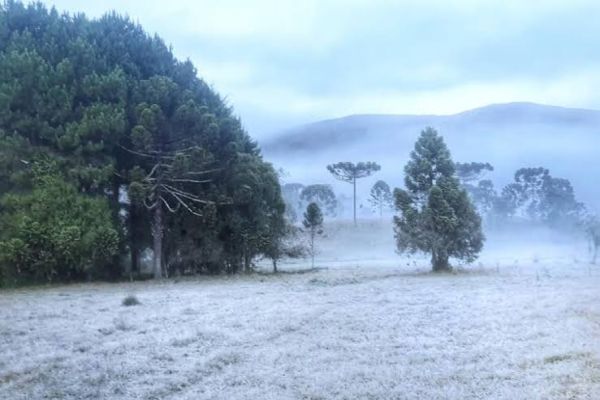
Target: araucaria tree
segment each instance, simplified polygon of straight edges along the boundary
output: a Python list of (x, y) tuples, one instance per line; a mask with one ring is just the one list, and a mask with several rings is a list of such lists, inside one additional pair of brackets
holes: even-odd
[(434, 271), (443, 271), (450, 270), (449, 258), (453, 258), (473, 262), (483, 247), (484, 237), (481, 227), (481, 220), (464, 189), (460, 185), (455, 175), (455, 165), (452, 161), (450, 153), (442, 137), (431, 127), (422, 131), (410, 156), (410, 160), (405, 167), (405, 189), (395, 189), (394, 193), (396, 209), (400, 212), (394, 219), (397, 244), (399, 252), (413, 252), (421, 251), (431, 254), (431, 263)]
[(316, 203), (310, 203), (308, 206), (304, 215), (303, 226), (308, 230), (310, 242), (311, 264), (314, 269), (314, 263), (315, 249), (314, 245), (316, 236), (322, 233), (323, 215), (319, 207)]
[(353, 184), (353, 218), (355, 226), (356, 224), (356, 183), (357, 179), (365, 178), (380, 170), (381, 168), (376, 162), (360, 162), (356, 164), (349, 162), (339, 162), (328, 166), (327, 167), (328, 171), (337, 179), (349, 183)]
[(471, 162), (463, 163), (455, 162), (456, 175), (462, 187), (466, 190), (482, 219), (486, 219), (491, 220), (493, 208), (502, 208), (505, 204), (499, 199), (492, 180), (488, 179), (482, 179), (485, 174), (494, 171), (494, 167), (490, 163), (484, 162)]
[(393, 197), (389, 185), (385, 182), (381, 180), (378, 180), (371, 189), (369, 201), (375, 210), (379, 212), (380, 218), (383, 214), (383, 210), (392, 208), (393, 202)]
[(536, 168), (522, 168), (516, 171), (514, 181), (503, 189), (503, 199), (510, 214), (516, 214), (529, 219), (532, 221), (545, 223), (551, 226), (573, 226), (579, 220), (584, 208), (583, 204), (577, 201), (574, 190), (569, 180), (562, 178), (556, 178), (550, 175), (550, 171), (542, 167)]
[(205, 166), (209, 163), (203, 162), (203, 150), (193, 147), (189, 149), (168, 151), (164, 150), (151, 150), (147, 153), (134, 152), (134, 156), (148, 157), (152, 160), (149, 173), (145, 174), (139, 166), (132, 172), (132, 182), (129, 188), (129, 193), (132, 200), (145, 206), (147, 210), (152, 212), (151, 232), (153, 239), (153, 273), (155, 278), (161, 278), (163, 274), (164, 263), (163, 244), (166, 227), (165, 213), (176, 214), (179, 210), (189, 213), (189, 217), (203, 217), (202, 210), (204, 206), (214, 206), (214, 202), (203, 198), (191, 187), (210, 182), (209, 175), (215, 171), (208, 168), (200, 171), (197, 166)]

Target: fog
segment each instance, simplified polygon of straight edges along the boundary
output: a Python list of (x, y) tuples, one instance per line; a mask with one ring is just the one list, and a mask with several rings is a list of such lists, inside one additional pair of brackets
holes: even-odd
[[(563, 232), (538, 224), (513, 224), (505, 227), (485, 227), (486, 242), (483, 250), (475, 262), (467, 264), (458, 260), (453, 260), (453, 265), (463, 271), (483, 271), (496, 272), (519, 271), (524, 274), (534, 274), (554, 263), (589, 265), (592, 255), (588, 242), (584, 235), (573, 231)], [(395, 244), (393, 223), (390, 217), (361, 219), (356, 228), (350, 219), (330, 219), (325, 222), (323, 235), (319, 240), (317, 246), (318, 266), (328, 268), (343, 268), (353, 266), (359, 270), (365, 268), (399, 268), (407, 272), (414, 271), (427, 271), (429, 267), (429, 256), (418, 253), (397, 253)]]
[(404, 179), (403, 169), (420, 131), (429, 126), (435, 128), (444, 138), (456, 162), (489, 162), (495, 169), (484, 178), (493, 180), (498, 191), (512, 180), (517, 169), (525, 167), (543, 167), (549, 169), (552, 176), (568, 179), (572, 183), (577, 198), (591, 211), (598, 211), (600, 204), (600, 187), (596, 184), (600, 167), (598, 152), (600, 145), (600, 111), (569, 109), (525, 103), (514, 103), (486, 107), (450, 116), (360, 115), (314, 123), (282, 132), (279, 137), (264, 142), (264, 157), (289, 174), (283, 178), (285, 182), (314, 183), (331, 183), (337, 192), (351, 197), (351, 185), (336, 181), (326, 170), (326, 165), (340, 161), (376, 161), (383, 168), (373, 176), (359, 180), (359, 204), (367, 205), (368, 192), (376, 180), (383, 179), (392, 187), (402, 187)]
[[(521, 400), (600, 400), (600, 77), (600, 1), (445, 0), (175, 0), (168, 2), (153, 0), (0, 0), (0, 307), (0, 399), (335, 400)], [(418, 139), (419, 144), (404, 192), (406, 165)], [(470, 179), (477, 167), (457, 163), (485, 163), (481, 176)], [(339, 162), (370, 163), (359, 167), (326, 167)], [(379, 170), (351, 184), (358, 172)]]

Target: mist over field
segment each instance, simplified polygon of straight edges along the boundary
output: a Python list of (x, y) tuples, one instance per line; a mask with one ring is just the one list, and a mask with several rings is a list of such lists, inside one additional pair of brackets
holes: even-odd
[(489, 162), (495, 169), (485, 176), (501, 187), (512, 181), (516, 170), (525, 167), (543, 167), (549, 169), (552, 175), (571, 180), (578, 198), (596, 212), (600, 206), (600, 190), (595, 183), (600, 166), (598, 151), (600, 147), (600, 111), (564, 108), (527, 103), (511, 103), (486, 106), (449, 116), (418, 115), (355, 115), (313, 123), (283, 131), (263, 142), (263, 152), (269, 160), (289, 173), (285, 178), (286, 182), (315, 183), (330, 183), (336, 185), (336, 189), (350, 195), (350, 188), (332, 179), (325, 166), (337, 161), (359, 161), (370, 158), (381, 164), (383, 170), (359, 183), (362, 202), (367, 206), (368, 191), (376, 180), (383, 179), (396, 188), (403, 186), (403, 170), (416, 139), (421, 131), (429, 126), (437, 129), (446, 141), (454, 159), (459, 162)]
[(600, 52), (595, 51), (600, 33), (600, 2), (593, 0), (526, 2), (519, 0), (397, 0), (243, 0), (202, 1), (106, 0), (101, 2), (0, 0), (0, 400), (84, 399), (255, 400), (600, 400), (600, 185)]
[[(325, 223), (325, 234), (318, 246), (317, 271), (302, 261), (289, 261), (281, 264), (282, 275), (270, 275), (270, 263), (264, 262), (261, 274), (183, 279), (160, 282), (78, 285), (14, 291), (0, 295), (3, 317), (12, 323), (2, 325), (0, 397), (14, 399), (53, 398), (293, 399), (309, 398), (396, 399), (448, 398), (457, 399), (595, 399), (600, 393), (599, 327), (600, 271), (586, 261), (586, 243), (543, 229), (492, 234), (479, 262), (459, 267), (453, 275), (431, 275), (427, 257), (406, 257), (394, 254), (390, 222), (369, 221), (353, 228), (351, 221)], [(126, 295), (134, 295), (142, 304), (131, 307), (120, 306)], [(32, 320), (43, 326), (32, 330)]]

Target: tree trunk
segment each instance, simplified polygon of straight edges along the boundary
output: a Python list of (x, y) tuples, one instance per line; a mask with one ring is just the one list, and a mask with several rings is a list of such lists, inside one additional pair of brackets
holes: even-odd
[(278, 272), (277, 265), (277, 260), (275, 259), (272, 260), (273, 266), (273, 273), (277, 273)]
[(247, 252), (244, 252), (244, 256), (243, 257), (244, 261), (244, 265), (243, 268), (245, 273), (249, 273), (250, 271), (250, 258)]
[(353, 214), (354, 226), (358, 225), (357, 224), (356, 211), (356, 177), (354, 177), (353, 180)]
[(139, 249), (140, 238), (138, 225), (140, 224), (139, 209), (135, 204), (131, 203), (128, 210), (128, 232), (129, 230), (128, 240), (130, 252), (130, 261), (129, 272), (138, 273), (140, 272), (140, 247)]
[(315, 255), (314, 248), (314, 242), (315, 232), (314, 228), (312, 228), (311, 233), (311, 266), (314, 270), (314, 253)]
[(117, 278), (122, 275), (123, 272), (121, 268), (121, 256), (125, 250), (124, 248), (125, 242), (122, 235), (123, 230), (120, 215), (120, 203), (119, 199), (120, 191), (120, 183), (118, 178), (114, 177), (112, 181), (111, 195), (110, 199), (112, 216), (114, 223), (118, 230), (119, 235), (118, 252), (112, 258), (112, 262), (110, 274), (110, 278), (113, 279)]
[(164, 230), (163, 225), (163, 211), (161, 205), (157, 204), (154, 210), (153, 233), (153, 249), (154, 253), (153, 258), (154, 278), (158, 279), (162, 278), (162, 267), (163, 251), (162, 246)]
[(131, 257), (130, 261), (129, 272), (134, 273), (135, 273), (139, 272), (140, 268), (139, 269), (140, 261), (140, 252), (137, 246), (137, 245), (132, 242), (130, 245)]
[(449, 258), (445, 251), (433, 251), (431, 260), (433, 272), (447, 272), (452, 270), (449, 263)]

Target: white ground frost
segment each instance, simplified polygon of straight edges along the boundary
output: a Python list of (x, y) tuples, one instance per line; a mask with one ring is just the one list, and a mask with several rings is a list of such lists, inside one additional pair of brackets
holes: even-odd
[[(201, 278), (125, 284), (91, 284), (15, 290), (0, 293), (0, 399), (434, 399), (600, 399), (600, 267), (586, 264), (585, 243), (570, 245), (536, 233), (523, 235), (540, 240), (515, 246), (514, 235), (500, 235), (492, 241), (480, 261), (453, 274), (430, 274), (425, 259), (394, 256), (391, 226), (369, 222), (357, 232), (341, 226), (330, 227), (320, 243), (319, 270), (305, 273), (257, 274), (246, 276)], [(120, 304), (127, 295), (135, 295), (142, 305), (125, 307)], [(307, 268), (308, 261), (281, 266), (289, 272)]]

